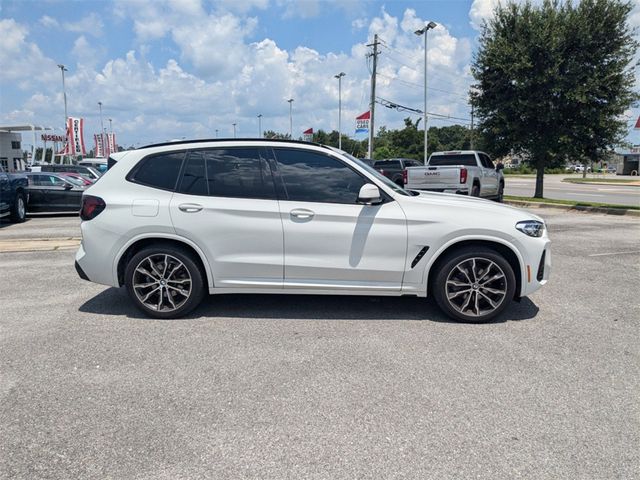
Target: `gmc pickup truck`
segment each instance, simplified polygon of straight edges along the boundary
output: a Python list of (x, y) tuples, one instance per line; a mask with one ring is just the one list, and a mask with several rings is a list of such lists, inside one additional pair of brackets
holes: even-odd
[(0, 219), (8, 216), (12, 222), (24, 222), (26, 215), (26, 209), (28, 198), (28, 181), (26, 176), (19, 174), (9, 174), (5, 172), (2, 166), (0, 166)]
[(504, 189), (504, 178), (502, 172), (502, 163), (495, 166), (487, 154), (477, 151), (448, 151), (446, 152), (435, 152), (430, 156), (426, 165), (422, 167), (410, 167), (405, 170), (405, 189), (410, 190), (424, 190), (451, 193), (494, 199), (498, 201), (502, 201)]

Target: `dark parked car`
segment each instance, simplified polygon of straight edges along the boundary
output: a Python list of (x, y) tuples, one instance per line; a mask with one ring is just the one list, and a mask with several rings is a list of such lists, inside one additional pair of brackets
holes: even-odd
[(41, 165), (40, 167), (36, 167), (31, 170), (35, 172), (39, 168), (41, 172), (64, 173), (62, 172), (74, 173), (79, 174), (90, 179), (95, 182), (101, 175), (99, 171), (92, 167), (85, 166), (79, 165), (64, 165), (51, 164), (47, 165)]
[(28, 208), (30, 212), (79, 212), (81, 203), (82, 195), (86, 187), (82, 184), (80, 180), (72, 179), (61, 174), (42, 172), (31, 172), (27, 174), (29, 182), (29, 201)]
[(0, 218), (9, 217), (11, 221), (18, 222), (24, 222), (26, 215), (26, 210), (28, 198), (28, 188), (27, 177), (23, 174), (10, 174), (5, 172), (3, 167), (0, 165)]
[(380, 160), (374, 162), (374, 168), (398, 185), (402, 187), (404, 186), (404, 180), (403, 173), (405, 168), (423, 166), (422, 162), (413, 159), (397, 158), (392, 159)]

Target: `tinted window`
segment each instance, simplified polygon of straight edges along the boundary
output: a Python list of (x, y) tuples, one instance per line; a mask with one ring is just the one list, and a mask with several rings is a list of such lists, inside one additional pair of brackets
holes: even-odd
[(291, 149), (275, 149), (279, 170), (284, 182), (289, 200), (311, 202), (355, 204), (361, 187), (368, 181), (352, 170), (345, 164), (333, 158), (316, 153)]
[(411, 167), (422, 166), (422, 163), (415, 160), (405, 160), (404, 165), (405, 163), (405, 167)]
[(260, 156), (260, 148), (239, 148), (237, 149), (217, 149), (205, 150), (201, 152), (206, 162), (206, 172), (209, 195), (236, 198), (276, 199), (275, 189), (270, 168), (266, 160)]
[(477, 166), (475, 155), (471, 154), (452, 154), (448, 155), (442, 155), (432, 156), (429, 160), (428, 164), (431, 166), (453, 166), (457, 165), (470, 166)]
[(479, 156), (481, 160), (483, 166), (487, 168), (494, 169), (495, 167), (493, 163), (490, 159), (486, 154), (479, 154)]
[(182, 176), (178, 191), (182, 193), (194, 195), (208, 195), (208, 191), (205, 168), (205, 160), (203, 152), (190, 152), (188, 156)]
[(378, 168), (400, 168), (400, 161), (396, 160), (388, 160), (384, 161), (381, 161), (375, 162), (375, 167)]
[(135, 182), (145, 185), (168, 190), (172, 190), (175, 188), (184, 155), (184, 152), (172, 152), (170, 153), (158, 154), (143, 159), (139, 166), (134, 172), (130, 179)]

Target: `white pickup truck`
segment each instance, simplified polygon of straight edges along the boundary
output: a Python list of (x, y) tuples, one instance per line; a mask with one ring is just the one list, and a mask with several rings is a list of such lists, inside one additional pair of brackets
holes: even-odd
[(430, 156), (426, 166), (410, 167), (404, 170), (404, 184), (406, 190), (425, 190), (458, 194), (495, 199), (502, 202), (504, 187), (504, 178), (502, 172), (502, 163), (495, 166), (487, 154), (477, 151), (457, 151), (435, 152)]

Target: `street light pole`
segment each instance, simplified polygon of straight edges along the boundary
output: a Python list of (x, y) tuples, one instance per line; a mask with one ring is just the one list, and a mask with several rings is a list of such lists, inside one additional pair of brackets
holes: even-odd
[(438, 25), (432, 21), (426, 23), (424, 28), (423, 28), (414, 32), (417, 36), (424, 35), (424, 52), (425, 50), (424, 59), (424, 110), (423, 114), (424, 132), (424, 163), (426, 164), (428, 160), (428, 118), (427, 109), (428, 105), (427, 86), (427, 77), (428, 43), (428, 31), (436, 27)]
[(290, 132), (289, 130), (290, 135), (290, 139), (293, 139), (292, 134), (292, 104), (294, 101), (293, 97), (286, 101), (289, 103), (290, 117)]
[(69, 70), (62, 64), (58, 64), (57, 66), (61, 69), (62, 79), (63, 92), (64, 104), (64, 109), (65, 117), (63, 125), (66, 132), (66, 126), (68, 117), (67, 106), (67, 100), (65, 82), (65, 76), (64, 72)]
[(104, 128), (102, 112), (102, 103), (100, 100), (98, 103), (100, 112), (101, 130), (101, 139), (103, 155), (105, 151), (106, 151), (104, 139)]
[(333, 77), (338, 79), (339, 87), (339, 105), (338, 126), (338, 131), (339, 135), (338, 140), (338, 148), (341, 149), (341, 95), (341, 78), (345, 76), (346, 75), (343, 71)]
[(236, 137), (236, 125), (238, 124), (234, 123), (232, 124), (233, 126), (233, 133), (235, 139)]
[(215, 138), (218, 138), (218, 134), (219, 130), (217, 129), (215, 129)]
[(258, 120), (258, 129), (259, 137), (257, 138), (262, 138), (262, 129), (261, 120), (263, 115), (262, 114), (258, 114), (257, 116)]
[(112, 119), (110, 118), (108, 119), (109, 123), (109, 129), (111, 134), (113, 134), (112, 125)]

